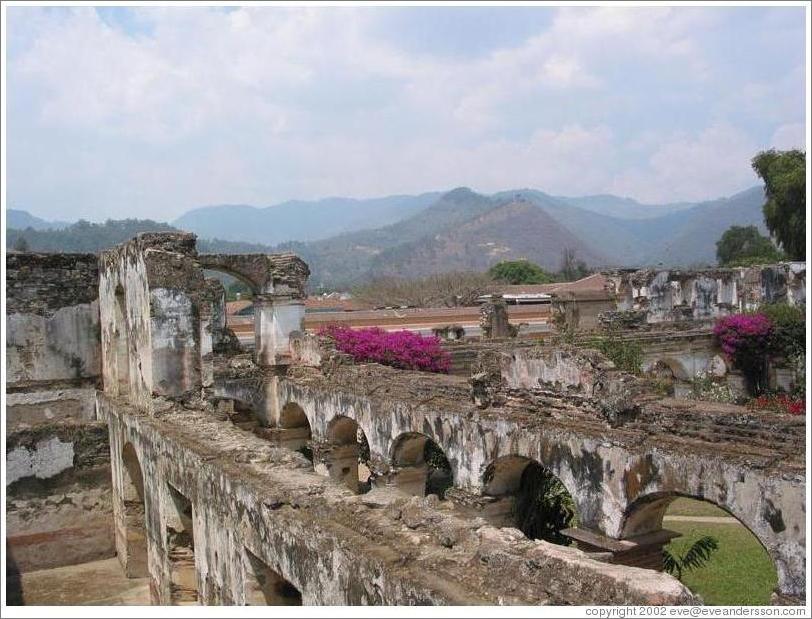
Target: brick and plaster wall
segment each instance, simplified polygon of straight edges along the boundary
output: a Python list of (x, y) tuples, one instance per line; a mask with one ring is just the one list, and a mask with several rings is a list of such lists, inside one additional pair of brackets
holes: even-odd
[(114, 556), (112, 506), (107, 425), (96, 420), (95, 392), (101, 377), (101, 359), (98, 292), (98, 258), (88, 254), (43, 254), (9, 253), (7, 259), (6, 380), (6, 433), (7, 551), (10, 601), (21, 596), (14, 584), (20, 572), (73, 564)]

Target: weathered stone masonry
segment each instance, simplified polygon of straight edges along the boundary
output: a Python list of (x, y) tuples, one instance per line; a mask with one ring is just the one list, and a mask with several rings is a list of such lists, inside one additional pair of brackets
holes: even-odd
[[(320, 339), (300, 334), (307, 266), (293, 255), (198, 256), (192, 234), (145, 234), (100, 256), (97, 273), (77, 268), (76, 291), (46, 300), (50, 276), (35, 275), (16, 304), (20, 312), (62, 311), (67, 298), (97, 307), (94, 348), (75, 338), (69, 348), (97, 361), (94, 370), (53, 371), (45, 380), (18, 369), (17, 434), (14, 467), (21, 489), (41, 474), (51, 480), (61, 461), (70, 476), (104, 475), (104, 482), (83, 485), (82, 501), (103, 497), (108, 557), (115, 551), (127, 576), (148, 576), (153, 604), (208, 604), (681, 604), (698, 602), (677, 580), (652, 568), (670, 534), (661, 527), (664, 510), (677, 495), (711, 500), (736, 516), (760, 539), (777, 566), (781, 594), (805, 596), (804, 421), (735, 407), (656, 398), (594, 351), (562, 347), (483, 346), (469, 377), (439, 376), (352, 363)], [(580, 525), (569, 532), (581, 549), (529, 540), (511, 524), (511, 506), (521, 473), (533, 461), (545, 466), (564, 483), (576, 503)], [(258, 298), (254, 357), (216, 355), (216, 343), (223, 342), (222, 287), (204, 276), (204, 268), (225, 271), (247, 283)], [(451, 465), (454, 486), (442, 501), (424, 494), (428, 472), (423, 449), (429, 439), (442, 448)], [(362, 495), (358, 479), (358, 438), (362, 434), (369, 448), (372, 490)], [(312, 463), (294, 449), (312, 451)], [(15, 256), (21, 266), (37, 257)], [(29, 354), (23, 342), (17, 360)], [(75, 261), (95, 265), (89, 256)]]

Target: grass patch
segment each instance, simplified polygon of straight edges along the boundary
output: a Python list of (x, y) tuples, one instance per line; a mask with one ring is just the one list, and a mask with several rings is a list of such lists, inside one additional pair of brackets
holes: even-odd
[[(777, 575), (771, 559), (757, 540), (743, 525), (736, 523), (725, 524), (695, 523), (684, 521), (665, 521), (665, 528), (682, 533), (682, 537), (676, 539), (667, 547), (673, 552), (681, 554), (700, 537), (710, 535), (718, 539), (719, 547), (705, 567), (684, 573), (683, 583), (702, 598), (707, 605), (764, 605), (769, 603), (770, 596), (777, 583)], [(703, 513), (693, 515), (720, 515), (717, 513)], [(669, 509), (668, 515), (677, 515)]]
[(667, 512), (667, 516), (693, 516), (730, 517), (730, 514), (721, 508), (709, 502), (681, 497), (674, 500), (669, 506)]

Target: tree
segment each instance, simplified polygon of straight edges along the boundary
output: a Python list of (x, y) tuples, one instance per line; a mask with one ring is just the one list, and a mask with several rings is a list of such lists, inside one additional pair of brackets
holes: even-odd
[(522, 475), (514, 507), (517, 527), (531, 539), (541, 539), (558, 545), (570, 545), (571, 539), (563, 534), (560, 530), (573, 526), (576, 522), (575, 504), (562, 482), (549, 471), (535, 462), (531, 462), (525, 469)]
[(753, 168), (765, 184), (766, 201), (763, 208), (765, 222), (771, 234), (791, 260), (805, 260), (806, 212), (805, 153), (799, 150), (779, 151), (772, 149), (757, 154), (752, 161)]
[(783, 256), (768, 238), (762, 235), (754, 225), (748, 226), (733, 226), (726, 230), (716, 244), (719, 264), (723, 266), (745, 266), (760, 263), (772, 263), (781, 260)]
[(589, 270), (585, 262), (577, 259), (575, 250), (566, 246), (562, 252), (561, 266), (559, 273), (563, 281), (574, 281), (583, 277), (589, 274)]
[(539, 266), (527, 260), (517, 260), (515, 261), (503, 261), (493, 265), (488, 271), (488, 275), (495, 280), (515, 285), (518, 284), (539, 284), (550, 283), (554, 281), (553, 276), (546, 272)]
[(26, 252), (30, 251), (28, 242), (24, 236), (19, 236), (14, 242), (12, 248), (14, 251), (21, 252)]

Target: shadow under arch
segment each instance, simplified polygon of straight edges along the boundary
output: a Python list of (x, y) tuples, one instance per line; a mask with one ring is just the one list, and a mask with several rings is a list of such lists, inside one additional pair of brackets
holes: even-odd
[(280, 439), (280, 445), (293, 450), (298, 451), (313, 462), (313, 453), (311, 445), (312, 434), (310, 421), (303, 408), (297, 402), (289, 401), (282, 408), (279, 414), (278, 426), (282, 431)]
[(329, 453), (323, 460), (322, 465), (329, 476), (333, 478), (339, 479), (355, 492), (364, 493), (369, 491), (371, 474), (369, 466), (370, 454), (369, 445), (364, 430), (355, 419), (342, 415), (337, 415), (329, 422), (326, 429), (327, 444), (329, 448)]
[(394, 479), (395, 485), (405, 492), (418, 496), (424, 496), (435, 493), (442, 501), (445, 497), (445, 492), (452, 487), (454, 477), (452, 467), (442, 448), (429, 436), (416, 432), (407, 432), (399, 435), (393, 442), (390, 451), (390, 459), (395, 472)]
[(527, 457), (513, 454), (498, 458), (489, 464), (483, 475), (483, 494), (502, 499), (491, 507), (491, 516), (502, 522), (502, 526), (512, 526), (519, 529), (530, 539), (541, 539), (561, 545), (570, 545), (571, 539), (560, 532), (577, 524), (577, 509), (572, 496), (564, 484), (552, 471), (535, 460)]
[(122, 450), (123, 476), (123, 514), (125, 530), (125, 556), (120, 557), (127, 578), (149, 577), (148, 568), (148, 558), (146, 528), (145, 496), (143, 474), (139, 458), (132, 443), (127, 442)]

